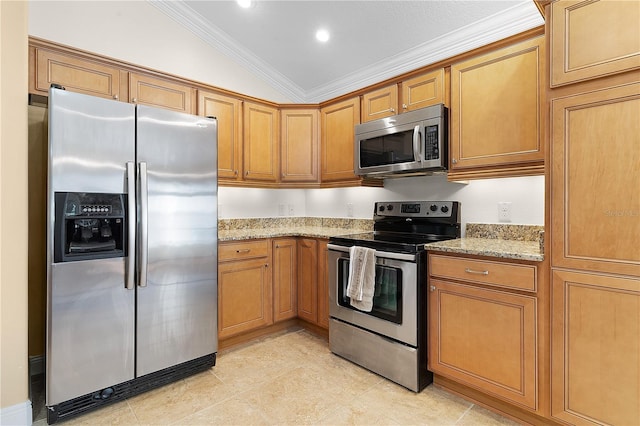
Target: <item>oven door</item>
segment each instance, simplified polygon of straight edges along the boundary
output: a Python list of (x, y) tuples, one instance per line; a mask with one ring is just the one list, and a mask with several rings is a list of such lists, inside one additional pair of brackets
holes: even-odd
[(328, 276), (330, 312), (330, 316), (353, 325), (413, 346), (417, 346), (417, 256), (413, 254), (396, 253), (376, 251), (375, 289), (372, 312), (364, 312), (352, 307), (346, 294), (349, 272), (349, 247), (328, 244)]

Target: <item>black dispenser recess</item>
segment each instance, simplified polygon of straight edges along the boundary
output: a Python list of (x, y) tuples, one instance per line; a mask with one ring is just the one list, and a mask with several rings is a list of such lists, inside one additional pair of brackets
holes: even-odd
[(126, 256), (125, 198), (123, 194), (88, 193), (56, 192), (55, 199), (54, 262), (64, 262)]

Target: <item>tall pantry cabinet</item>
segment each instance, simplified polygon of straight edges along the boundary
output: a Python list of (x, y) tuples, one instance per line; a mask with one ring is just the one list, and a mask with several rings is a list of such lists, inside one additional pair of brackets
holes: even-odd
[(549, 5), (550, 19), (547, 25), (550, 50), (551, 89), (549, 93), (551, 148), (550, 152), (551, 228), (551, 315), (551, 414), (554, 419), (571, 424), (606, 424), (625, 425), (640, 424), (640, 28), (640, 2), (588, 1), (559, 0)]

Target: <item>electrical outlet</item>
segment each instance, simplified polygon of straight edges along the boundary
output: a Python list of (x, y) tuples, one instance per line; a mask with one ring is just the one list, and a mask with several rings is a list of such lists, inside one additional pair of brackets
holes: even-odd
[(286, 216), (286, 205), (284, 204), (279, 204), (278, 207), (278, 215), (281, 216)]
[(295, 215), (295, 211), (294, 206), (293, 204), (288, 204), (288, 214), (289, 216), (293, 216)]
[(353, 217), (354, 215), (354, 207), (352, 203), (347, 203), (347, 217)]
[(499, 222), (511, 222), (511, 207), (512, 203), (510, 202), (498, 202), (498, 216)]

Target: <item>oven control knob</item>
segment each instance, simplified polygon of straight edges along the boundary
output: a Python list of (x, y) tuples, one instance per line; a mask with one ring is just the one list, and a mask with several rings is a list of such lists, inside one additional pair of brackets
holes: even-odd
[(394, 205), (389, 204), (388, 206), (387, 204), (387, 209), (388, 211), (392, 211), (394, 207), (392, 206)]
[(385, 207), (381, 205), (378, 207), (378, 209), (381, 213), (382, 212), (385, 210)]
[(449, 210), (448, 206), (444, 205), (441, 207), (441, 211), (444, 213), (447, 213)]
[(438, 208), (436, 204), (432, 204), (430, 207), (430, 210), (433, 212), (437, 211)]

